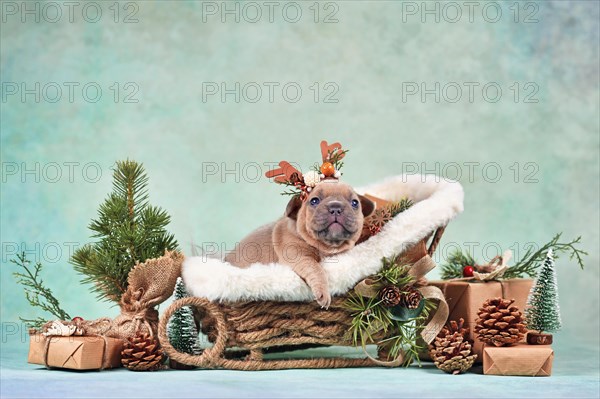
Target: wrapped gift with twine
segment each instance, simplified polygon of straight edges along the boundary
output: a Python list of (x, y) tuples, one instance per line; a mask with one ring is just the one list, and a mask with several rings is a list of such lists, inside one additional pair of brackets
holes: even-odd
[(45, 323), (39, 330), (33, 329), (29, 330), (30, 338), (30, 344), (28, 358), (29, 363), (44, 365), (48, 368), (66, 368), (78, 370), (87, 370), (120, 367), (120, 354), (123, 343), (122, 339), (109, 337), (105, 334), (112, 328), (112, 320), (108, 318), (102, 318), (90, 321), (76, 318), (71, 321), (64, 321), (56, 320)]
[(49, 321), (39, 330), (30, 330), (30, 347), (28, 361), (35, 364), (42, 364), (49, 368), (56, 367), (83, 370), (121, 367), (121, 351), (124, 341), (133, 337), (138, 333), (147, 333), (151, 336), (157, 335), (158, 312), (155, 307), (170, 297), (180, 273), (184, 256), (180, 253), (166, 251), (164, 256), (137, 264), (130, 272), (128, 278), (128, 288), (120, 299), (121, 314), (114, 319), (104, 318), (93, 320), (84, 320), (79, 318), (69, 321)]
[(28, 363), (44, 365), (48, 368), (65, 368), (77, 370), (101, 370), (107, 368), (121, 367), (121, 352), (123, 345), (123, 340), (102, 335), (59, 336), (53, 335), (45, 335), (32, 331), (30, 335), (30, 344), (28, 358)]
[(449, 320), (458, 320), (463, 317), (468, 333), (467, 338), (473, 341), (473, 352), (478, 355), (477, 362), (481, 362), (483, 358), (483, 343), (479, 341), (474, 333), (478, 310), (487, 299), (497, 297), (515, 300), (514, 305), (522, 311), (525, 307), (532, 284), (532, 279), (517, 279), (501, 280), (502, 275), (507, 268), (506, 263), (511, 255), (507, 251), (501, 256), (495, 257), (488, 265), (478, 266), (472, 277), (437, 281), (430, 281), (431, 285), (437, 287), (443, 292), (449, 307)]
[(554, 356), (554, 351), (549, 345), (537, 345), (533, 346), (524, 344), (520, 344), (515, 346), (505, 347), (486, 346), (483, 350), (483, 372), (487, 375), (514, 376), (550, 376), (552, 372), (552, 367)]

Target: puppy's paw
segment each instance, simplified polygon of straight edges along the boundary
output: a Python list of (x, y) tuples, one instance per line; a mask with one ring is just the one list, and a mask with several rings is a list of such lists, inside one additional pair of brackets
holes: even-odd
[(319, 305), (323, 308), (328, 309), (331, 303), (331, 296), (327, 289), (316, 289), (314, 293), (317, 301)]

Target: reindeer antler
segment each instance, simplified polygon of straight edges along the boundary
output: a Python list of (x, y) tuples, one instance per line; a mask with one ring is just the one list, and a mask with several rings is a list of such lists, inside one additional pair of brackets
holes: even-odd
[(323, 140), (320, 145), (321, 149), (322, 157), (323, 162), (330, 162), (332, 154), (338, 154), (337, 159), (338, 160), (342, 159), (345, 155), (345, 151), (342, 151), (342, 145), (338, 142), (329, 145), (326, 140)]
[(302, 181), (302, 173), (288, 162), (286, 161), (279, 161), (279, 168), (273, 169), (266, 172), (265, 175), (268, 178), (274, 178), (275, 182), (283, 184), (289, 183), (293, 184)]

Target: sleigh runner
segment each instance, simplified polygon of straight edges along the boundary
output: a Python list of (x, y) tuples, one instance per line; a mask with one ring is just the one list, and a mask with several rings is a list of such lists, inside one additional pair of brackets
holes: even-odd
[[(370, 194), (393, 202), (408, 196), (414, 203), (411, 208), (395, 217), (376, 235), (333, 259), (324, 259), (322, 265), (329, 277), (333, 300), (329, 309), (321, 309), (304, 282), (284, 265), (253, 265), (247, 269), (238, 269), (218, 259), (187, 258), (184, 264), (182, 274), (188, 290), (194, 296), (174, 301), (164, 312), (160, 320), (158, 332), (162, 346), (171, 359), (183, 364), (206, 368), (220, 368), (242, 370), (262, 370), (296, 368), (330, 368), (384, 366), (392, 367), (404, 364), (405, 358), (402, 350), (391, 357), (387, 346), (392, 332), (384, 329), (376, 331), (360, 342), (350, 333), (356, 312), (347, 306), (349, 298), (359, 292), (367, 296), (369, 277), (380, 271), (382, 258), (402, 254), (412, 265), (407, 271), (420, 294), (437, 305), (419, 330), (421, 338), (427, 344), (433, 340), (446, 321), (448, 309), (439, 289), (427, 285), (424, 276), (436, 265), (431, 257), (436, 249), (448, 222), (462, 211), (463, 193), (459, 183), (443, 180), (436, 176), (401, 175), (356, 191)], [(201, 318), (201, 328), (213, 345), (197, 356), (179, 352), (168, 341), (167, 324), (174, 312), (184, 306), (192, 306)], [(303, 348), (309, 345), (364, 346), (368, 344), (378, 344), (377, 359), (368, 354), (360, 358), (328, 357), (297, 359), (265, 359), (263, 354), (282, 348), (288, 349)]]

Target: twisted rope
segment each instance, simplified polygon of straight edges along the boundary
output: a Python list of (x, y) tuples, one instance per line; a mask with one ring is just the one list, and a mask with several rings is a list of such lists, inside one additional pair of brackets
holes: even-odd
[[(277, 360), (262, 361), (262, 349), (275, 346), (310, 344), (341, 345), (351, 345), (350, 339), (345, 337), (351, 321), (351, 315), (346, 311), (323, 311), (317, 304), (307, 303), (298, 304), (299, 312), (295, 312), (296, 304), (292, 303), (266, 302), (239, 303), (233, 306), (211, 302), (204, 298), (188, 297), (174, 302), (166, 309), (160, 320), (158, 334), (164, 351), (174, 360), (180, 363), (206, 368), (215, 368), (219, 367), (238, 370), (271, 370), (293, 368), (330, 368), (378, 366), (398, 366), (401, 362), (401, 358), (390, 362), (382, 362), (367, 354), (367, 358), (328, 358)], [(205, 316), (203, 323), (211, 323), (207, 327), (213, 331), (214, 346), (205, 350), (199, 356), (179, 352), (168, 342), (167, 325), (174, 312), (184, 306), (192, 306), (198, 308)], [(225, 348), (236, 346), (251, 350), (248, 357), (242, 360), (225, 358)], [(231, 315), (248, 317), (255, 316), (233, 326), (225, 320), (231, 321)], [(340, 305), (344, 302), (344, 298), (336, 298), (335, 303)], [(316, 320), (311, 317), (317, 315)]]
[[(228, 326), (221, 311), (217, 305), (204, 298), (192, 297), (187, 297), (173, 302), (165, 311), (159, 323), (158, 334), (161, 345), (171, 359), (183, 364), (194, 365), (200, 367), (208, 367), (212, 364), (218, 365), (218, 360), (223, 354), (227, 343), (228, 333)], [(191, 306), (205, 309), (214, 319), (216, 327), (218, 332), (214, 346), (203, 351), (201, 355), (192, 355), (180, 352), (175, 349), (168, 340), (167, 331), (167, 323), (175, 311), (184, 306)]]

